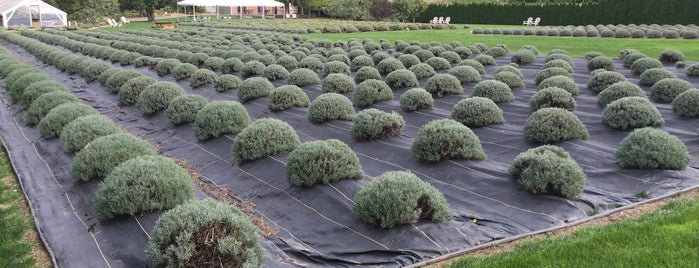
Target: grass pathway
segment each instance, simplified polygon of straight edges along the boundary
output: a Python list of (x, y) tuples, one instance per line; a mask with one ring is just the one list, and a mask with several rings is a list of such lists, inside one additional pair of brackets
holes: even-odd
[(0, 150), (0, 267), (24, 268), (35, 267), (51, 267), (51, 263), (47, 254), (38, 239), (37, 233), (33, 228), (34, 224), (22, 192), (13, 173), (7, 157), (4, 150)]

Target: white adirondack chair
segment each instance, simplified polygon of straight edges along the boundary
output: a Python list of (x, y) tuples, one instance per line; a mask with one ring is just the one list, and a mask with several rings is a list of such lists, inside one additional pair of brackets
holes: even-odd
[(443, 23), (446, 24), (450, 24), (451, 17), (446, 17)]
[(295, 13), (291, 14), (292, 19), (297, 19), (297, 15), (298, 14)]
[(431, 22), (433, 24), (438, 24), (438, 17), (434, 17)]
[(123, 16), (121, 17), (120, 18), (120, 23), (123, 24), (127, 24), (131, 22), (125, 17)]
[(444, 17), (439, 17), (437, 24), (442, 24), (444, 20)]
[(108, 24), (112, 27), (120, 27), (121, 25), (121, 24), (116, 22), (114, 19), (108, 18), (107, 20)]
[(530, 17), (525, 21), (523, 21), (523, 26), (529, 26), (533, 24), (533, 19), (534, 18)]
[(540, 16), (539, 18), (538, 16), (532, 23), (533, 26), (538, 26), (541, 20)]

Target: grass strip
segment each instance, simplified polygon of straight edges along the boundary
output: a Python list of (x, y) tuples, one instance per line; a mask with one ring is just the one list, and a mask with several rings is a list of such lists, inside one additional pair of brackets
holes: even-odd
[(696, 267), (696, 262), (699, 257), (699, 197), (694, 199), (673, 201), (660, 210), (646, 214), (636, 219), (631, 219), (604, 226), (581, 228), (566, 236), (549, 237), (520, 244), (512, 251), (493, 256), (466, 256), (449, 266), (453, 268), (460, 267)]

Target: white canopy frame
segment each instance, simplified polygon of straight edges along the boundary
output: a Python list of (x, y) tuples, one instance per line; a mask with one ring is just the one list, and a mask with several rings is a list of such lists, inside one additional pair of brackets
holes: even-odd
[[(178, 2), (176, 6), (184, 6), (186, 14), (186, 6), (192, 6), (193, 12), (193, 19), (196, 20), (196, 6), (202, 6), (209, 7), (213, 6), (216, 7), (216, 13), (217, 19), (221, 19), (220, 18), (218, 7), (222, 6), (227, 7), (235, 7), (258, 6), (262, 6), (262, 17), (264, 20), (266, 16), (265, 12), (267, 7), (284, 7), (284, 14), (286, 14), (286, 8), (284, 4), (273, 0), (183, 0), (185, 1)], [(243, 12), (239, 12), (240, 19), (243, 19)], [(282, 16), (285, 18), (287, 16)]]
[(3, 27), (33, 27), (33, 17), (38, 17), (40, 27), (41, 26), (63, 27), (67, 26), (67, 14), (60, 10), (40, 0), (3, 0), (0, 4), (0, 14), (2, 17), (2, 23)]

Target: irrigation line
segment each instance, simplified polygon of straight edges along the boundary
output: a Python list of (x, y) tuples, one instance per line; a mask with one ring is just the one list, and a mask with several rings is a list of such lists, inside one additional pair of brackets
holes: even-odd
[(639, 202), (607, 211), (603, 213), (573, 222), (533, 232), (526, 233), (511, 237), (490, 242), (473, 247), (439, 256), (431, 259), (418, 262), (405, 267), (409, 268), (418, 267), (429, 265), (448, 259), (454, 258), (463, 255), (482, 249), (517, 240), (527, 237), (572, 227), (613, 214), (633, 208), (637, 206), (665, 199), (675, 195), (687, 192), (695, 189), (699, 189), (699, 184), (676, 192), (672, 192), (658, 197), (649, 199)]

